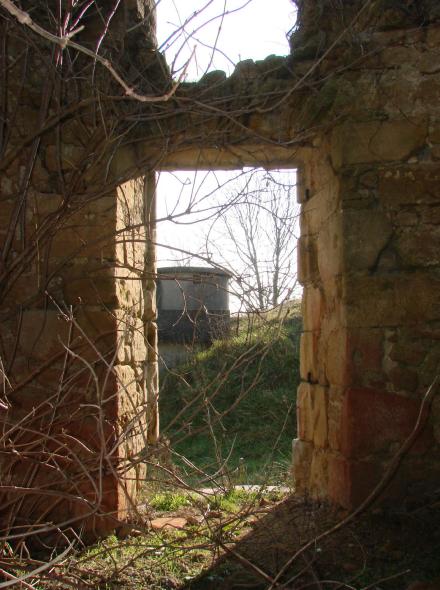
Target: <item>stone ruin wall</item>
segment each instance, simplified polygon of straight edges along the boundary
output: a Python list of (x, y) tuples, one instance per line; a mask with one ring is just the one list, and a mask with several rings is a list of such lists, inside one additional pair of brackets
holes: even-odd
[[(301, 341), (301, 384), (298, 393), (298, 439), (294, 442), (294, 470), (299, 490), (349, 507), (356, 506), (370, 493), (383, 474), (390, 460), (415, 426), (422, 397), (440, 370), (440, 109), (440, 69), (440, 26), (434, 24), (425, 28), (412, 27), (374, 32), (364, 50), (373, 54), (339, 78), (335, 99), (337, 106), (351, 103), (347, 119), (315, 141), (315, 155), (304, 163), (301, 199), (301, 236), (299, 244), (299, 279), (304, 287), (303, 307), (304, 331)], [(430, 419), (401, 467), (387, 494), (409, 500), (439, 487), (440, 398), (434, 398)], [(337, 115), (333, 102), (330, 114)]]
[[(9, 54), (7, 126), (1, 139), (8, 135), (1, 175), (0, 215), (1, 287), (0, 291), (1, 367), (10, 383), (1, 399), (9, 409), (2, 416), (1, 509), (1, 534), (13, 533), (28, 523), (63, 523), (81, 528), (85, 540), (115, 529), (127, 516), (145, 473), (145, 465), (137, 460), (141, 451), (158, 438), (157, 394), (158, 390), (154, 227), (151, 221), (155, 213), (155, 174), (146, 171), (141, 179), (114, 174), (110, 165), (114, 151), (111, 134), (112, 120), (108, 112), (97, 113), (93, 108), (81, 110), (67, 88), (64, 99), (74, 113), (32, 142), (27, 141), (48, 121), (55, 120), (62, 105), (57, 102), (62, 91), (40, 74), (44, 71), (53, 72), (50, 54), (39, 52), (25, 66), (20, 43), (12, 32), (9, 39)], [(74, 88), (85, 103), (94, 101), (89, 86)], [(135, 18), (126, 2), (124, 28)], [(100, 91), (109, 92), (109, 80), (102, 78)], [(107, 118), (108, 129), (103, 128), (101, 118)], [(19, 489), (32, 490), (23, 496)]]
[[(204, 112), (176, 114), (173, 101), (158, 112), (162, 121), (132, 126), (130, 118), (147, 107), (111, 104), (100, 119), (93, 109), (85, 109), (84, 116), (68, 119), (11, 157), (1, 176), (0, 236), (4, 253), (11, 222), (19, 221), (1, 270), (10, 272), (22, 252), (30, 258), (25, 272), (11, 283), (1, 302), (2, 360), (13, 383), (6, 423), (9, 429), (35, 406), (47, 412), (33, 423), (39, 429), (55, 406), (46, 403), (57, 397), (61, 377), (68, 403), (58, 415), (49, 436), (70, 446), (70, 434), (90, 446), (111, 448), (122, 432), (127, 434), (125, 443), (97, 478), (102, 484), (102, 497), (91, 481), (71, 469), (65, 489), (99, 501), (99, 514), (115, 515), (106, 523), (89, 512), (90, 504), (74, 501), (67, 505), (74, 518), (89, 514), (87, 528), (104, 532), (126, 515), (143, 469), (137, 462), (118, 486), (113, 468), (157, 436), (157, 385), (153, 230), (150, 223), (155, 198), (153, 169), (193, 168), (195, 164), (223, 168), (250, 165), (300, 167), (301, 235), (299, 246), (299, 278), (304, 287), (304, 332), (301, 343), (301, 384), (298, 394), (298, 437), (294, 445), (294, 467), (297, 490), (350, 507), (359, 503), (378, 480), (390, 458), (413, 427), (421, 399), (440, 365), (440, 274), (439, 270), (440, 138), (440, 27), (434, 3), (428, 3), (423, 26), (404, 10), (393, 14), (379, 9), (355, 27), (353, 39), (324, 53), (338, 36), (343, 19), (334, 19), (311, 0), (302, 4), (302, 23), (293, 39), (293, 58), (241, 63), (231, 79), (217, 73), (182, 88), (179, 95), (185, 106), (194, 96), (216, 106), (220, 97), (226, 116)], [(403, 497), (428, 490), (438, 477), (440, 403), (435, 399), (428, 424), (399, 473), (389, 493)], [(20, 95), (11, 83), (10, 105), (20, 96), (9, 147), (13, 150), (38, 127), (44, 93), (39, 69), (35, 68)], [(52, 470), (36, 467), (31, 459), (13, 458), (2, 466), (2, 485), (52, 483), (54, 490), (59, 486)], [(67, 511), (64, 503), (53, 503), (37, 492), (21, 503), (18, 524), (50, 514), (53, 519)], [(126, 141), (105, 144), (111, 117), (129, 122), (121, 127)], [(2, 516), (3, 528), (13, 526), (14, 496), (6, 494)], [(96, 401), (96, 379), (106, 398), (100, 415), (82, 404)], [(95, 369), (84, 369), (84, 362), (71, 355), (67, 375), (64, 343)], [(66, 217), (65, 186), (77, 208)], [(23, 450), (34, 441), (29, 433), (16, 440)], [(58, 216), (64, 221), (51, 235), (51, 221)], [(25, 207), (17, 208), (17, 199), (25, 193)], [(22, 79), (11, 69), (16, 85)], [(319, 27), (320, 19), (333, 25)], [(52, 449), (47, 440), (42, 451)]]
[[(99, 502), (99, 511), (125, 518), (129, 509), (129, 498), (135, 497), (146, 470), (141, 464), (125, 473), (125, 490), (116, 480), (109, 465), (101, 467), (96, 463), (102, 445), (109, 450), (120, 436), (123, 441), (111, 459), (115, 466), (128, 461), (158, 437), (157, 394), (158, 390), (157, 337), (155, 318), (154, 248), (148, 244), (148, 214), (153, 194), (149, 188), (148, 180), (127, 182), (70, 217), (60, 228), (48, 245), (42, 245), (40, 258), (34, 261), (9, 292), (2, 310), (6, 319), (2, 321), (3, 361), (6, 365), (13, 353), (13, 360), (9, 374), (13, 376), (16, 391), (6, 397), (9, 405), (8, 427), (36, 409), (36, 418), (30, 420), (30, 427), (45, 433), (60, 445), (65, 444), (80, 458), (70, 471), (67, 485), (55, 474), (40, 465), (34, 474), (34, 461), (20, 456), (13, 459), (2, 472), (2, 483), (35, 487), (52, 482), (50, 487), (74, 496), (82, 491), (91, 504)], [(59, 196), (29, 189), (27, 223), (36, 227), (43, 223), (48, 213), (59, 206)], [(43, 492), (38, 491), (21, 506), (21, 517), (32, 521), (47, 508), (48, 502)], [(102, 498), (80, 468), (81, 460), (87, 465), (93, 479), (103, 487)], [(72, 500), (68, 513), (73, 518), (88, 511), (88, 507)], [(67, 507), (62, 503), (59, 513), (55, 505), (50, 519), (63, 521)], [(26, 452), (31, 441), (21, 434), (15, 444)], [(52, 407), (56, 415), (52, 429), (47, 426), (47, 413)], [(47, 297), (35, 296), (38, 283), (46, 289)], [(104, 525), (91, 519), (89, 523), (91, 531)], [(2, 213), (15, 201), (2, 200)], [(49, 452), (51, 445), (47, 440), (41, 446)], [(51, 278), (48, 285), (43, 284), (48, 274)], [(83, 445), (91, 449), (83, 456)], [(116, 526), (110, 518), (110, 530)], [(125, 231), (127, 225), (137, 228)], [(67, 356), (65, 346), (71, 351)]]

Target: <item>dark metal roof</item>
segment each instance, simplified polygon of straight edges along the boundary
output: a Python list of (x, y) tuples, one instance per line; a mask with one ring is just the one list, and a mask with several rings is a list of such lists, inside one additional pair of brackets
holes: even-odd
[(215, 275), (227, 277), (232, 278), (232, 273), (228, 271), (221, 269), (212, 267), (192, 266), (188, 266), (184, 267), (180, 266), (170, 266), (168, 267), (162, 267), (157, 269), (157, 274), (198, 274)]

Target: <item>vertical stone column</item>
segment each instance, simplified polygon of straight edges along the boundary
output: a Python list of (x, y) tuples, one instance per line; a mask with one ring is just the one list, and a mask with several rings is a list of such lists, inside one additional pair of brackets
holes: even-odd
[[(4, 415), (2, 444), (3, 452), (1, 477), (3, 486), (20, 486), (28, 490), (25, 495), (4, 493), (1, 528), (14, 532), (16, 526), (34, 523), (50, 529), (48, 522), (82, 529), (85, 538), (93, 538), (113, 529), (126, 518), (144, 476), (141, 454), (157, 435), (157, 381), (154, 268), (153, 228), (154, 220), (154, 175), (149, 175), (146, 181), (140, 179), (127, 182), (105, 196), (85, 202), (74, 214), (63, 216), (58, 229), (48, 243), (41, 244), (41, 253), (10, 290), (2, 310), (2, 362), (10, 382), (5, 398), (9, 409)], [(33, 228), (45, 223), (62, 205), (62, 198), (29, 190), (26, 227)], [(38, 292), (41, 284), (46, 285), (44, 293)]]
[[(372, 490), (381, 477), (391, 459), (415, 426), (422, 397), (440, 368), (439, 328), (440, 324), (439, 192), (440, 168), (435, 153), (437, 121), (428, 123), (426, 98), (418, 116), (379, 121), (346, 123), (334, 129), (328, 142), (323, 138), (314, 160), (306, 163), (303, 178), (299, 271), (304, 290), (304, 331), (301, 344), (301, 384), (298, 393), (298, 438), (294, 446), (294, 465), (298, 491), (325, 498), (350, 508), (359, 504)], [(435, 400), (427, 423), (386, 492), (385, 497), (410, 498), (435, 486), (439, 476), (439, 402)]]
[[(116, 227), (116, 249), (115, 284), (121, 322), (118, 327), (118, 353), (115, 358), (115, 371), (120, 390), (119, 396), (118, 419), (121, 428), (119, 435), (121, 439), (120, 458), (125, 465), (126, 472), (122, 484), (118, 483), (120, 497), (119, 512), (130, 511), (130, 502), (134, 499), (145, 476), (145, 465), (139, 461), (147, 446), (156, 442), (159, 434), (157, 338), (156, 317), (156, 284), (155, 217), (156, 183), (154, 172), (149, 172), (146, 177), (128, 182), (117, 188)], [(129, 470), (130, 461), (134, 463)]]
[(144, 279), (143, 283), (144, 293), (144, 331), (147, 350), (146, 359), (146, 372), (147, 378), (146, 387), (148, 403), (148, 442), (154, 444), (159, 438), (159, 411), (158, 402), (159, 390), (158, 345), (157, 315), (156, 298), (157, 284), (156, 229), (156, 172), (149, 172), (145, 178), (144, 216), (148, 247), (144, 251), (145, 256), (144, 263)]
[(325, 498), (328, 494), (328, 479), (329, 461), (333, 450), (337, 448), (338, 431), (345, 386), (344, 378), (346, 357), (345, 352), (346, 331), (345, 311), (342, 299), (343, 265), (343, 217), (340, 200), (340, 181), (331, 166), (328, 157), (330, 147), (324, 137), (316, 140), (315, 149), (308, 154), (299, 173), (299, 183), (298, 196), (301, 203), (301, 235), (298, 245), (298, 279), (304, 288), (302, 310), (304, 329), (301, 339), (300, 354), (300, 373), (302, 382), (297, 393), (298, 439), (294, 441), (294, 472), (297, 492)]

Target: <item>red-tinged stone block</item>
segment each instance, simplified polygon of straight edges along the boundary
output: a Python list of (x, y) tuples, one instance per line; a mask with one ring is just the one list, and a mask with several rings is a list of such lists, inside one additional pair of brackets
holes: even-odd
[(360, 329), (347, 330), (347, 341), (346, 339), (347, 352), (346, 356), (347, 362), (347, 378), (351, 384), (361, 385), (365, 385), (364, 378), (366, 373), (372, 373), (379, 375), (383, 373), (382, 367), (384, 352), (384, 335), (382, 329)]
[[(75, 452), (86, 451), (93, 453), (103, 448), (110, 448), (114, 445), (116, 437), (115, 427), (111, 420), (115, 420), (114, 416), (110, 419), (101, 416), (97, 413), (94, 415), (91, 411), (89, 415), (77, 420), (66, 427), (65, 431), (69, 438), (66, 437), (66, 443), (69, 439), (71, 447)], [(116, 412), (113, 410), (113, 414)]]
[[(394, 505), (407, 501), (411, 502), (420, 493), (429, 493), (438, 489), (439, 471), (434, 465), (428, 472), (426, 468), (426, 460), (414, 455), (405, 459), (399, 466), (398, 470), (393, 473), (391, 479), (383, 480), (389, 466), (389, 461), (362, 460), (358, 461), (345, 458), (340, 455), (331, 455), (328, 461), (328, 496), (329, 500), (348, 509), (354, 509), (375, 491), (375, 497), (374, 502), (384, 505)], [(376, 491), (377, 484), (381, 487)]]
[[(392, 445), (399, 445), (403, 443), (413, 430), (419, 413), (420, 401), (387, 392), (364, 388), (352, 388), (347, 391), (344, 402), (341, 421), (342, 454), (349, 458), (360, 458), (386, 450)], [(433, 447), (434, 443), (432, 425), (428, 421), (409, 453), (423, 453)]]
[(84, 520), (86, 538), (94, 539), (98, 538), (104, 534), (107, 534), (119, 524), (118, 517), (118, 511), (121, 499), (119, 497), (118, 484), (114, 475), (107, 473), (95, 474), (95, 486), (91, 485), (87, 478), (84, 477), (76, 487), (71, 490), (78, 495), (79, 500), (72, 500), (70, 503), (70, 509), (72, 516), (80, 521)]
[(360, 505), (363, 500), (371, 493), (379, 481), (382, 475), (382, 470), (380, 464), (366, 461), (357, 462), (349, 460), (340, 456), (330, 456), (328, 464), (328, 496), (331, 501), (348, 509), (351, 509)]

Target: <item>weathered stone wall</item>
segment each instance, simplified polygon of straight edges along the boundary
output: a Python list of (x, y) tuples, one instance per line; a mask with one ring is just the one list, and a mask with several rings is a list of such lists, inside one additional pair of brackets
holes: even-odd
[[(157, 373), (154, 289), (154, 253), (148, 247), (149, 238), (146, 211), (151, 201), (151, 185), (142, 181), (131, 181), (120, 186), (114, 192), (86, 206), (72, 216), (56, 233), (48, 248), (42, 247), (41, 255), (10, 291), (2, 311), (2, 361), (14, 390), (6, 396), (9, 407), (4, 424), (5, 438), (9, 429), (14, 433), (4, 443), (12, 449), (16, 446), (21, 449), (21, 455), (2, 467), (2, 483), (35, 487), (34, 493), (27, 497), (21, 516), (34, 520), (49, 503), (36, 482), (73, 497), (86, 494), (93, 510), (113, 516), (105, 526), (115, 528), (118, 519), (127, 517), (128, 498), (133, 496), (145, 473), (139, 464), (125, 473), (125, 478), (117, 477), (113, 470), (128, 469), (130, 456), (138, 458), (141, 450), (157, 437)], [(35, 428), (42, 448), (49, 454), (52, 444), (66, 447), (59, 453), (72, 463), (67, 484), (62, 482), (62, 469), (54, 468), (50, 459), (47, 466), (35, 464), (32, 454), (36, 441), (13, 428), (26, 415), (26, 428)], [(39, 195), (30, 190), (27, 197), (36, 205), (33, 214), (28, 213), (28, 222), (36, 227), (45, 222), (48, 211), (58, 200), (56, 196)], [(72, 500), (71, 517), (87, 512), (87, 508)], [(45, 283), (47, 275), (51, 277), (44, 297), (36, 296), (36, 285)], [(64, 506), (59, 513), (51, 511), (50, 519), (63, 521)], [(98, 489), (100, 483), (108, 489), (100, 499)], [(82, 461), (88, 467), (81, 473)], [(90, 477), (97, 487), (87, 483)], [(112, 456), (104, 456), (113, 448)]]
[[(353, 102), (344, 122), (336, 123), (331, 131), (315, 141), (317, 154), (304, 165), (299, 253), (299, 276), (304, 288), (304, 331), (301, 344), (301, 384), (298, 394), (298, 438), (294, 446), (294, 467), (299, 490), (352, 507), (364, 499), (382, 476), (391, 458), (416, 425), (421, 399), (440, 369), (440, 227), (438, 135), (440, 83), (438, 65), (440, 54), (440, 27), (432, 26), (375, 32), (365, 38), (365, 52), (371, 51), (371, 57), (337, 81), (347, 96), (339, 98)], [(408, 499), (435, 486), (439, 476), (439, 402), (435, 399), (428, 423), (397, 474), (387, 494)], [(338, 114), (333, 105), (329, 114)]]
[[(305, 289), (301, 368), (303, 382), (298, 393), (299, 431), (294, 456), (297, 490), (353, 507), (367, 494), (413, 426), (423, 393), (439, 369), (440, 292), (439, 245), (440, 49), (439, 10), (437, 1), (347, 2), (299, 1), (301, 18), (288, 59), (271, 57), (261, 62), (244, 61), (229, 79), (219, 72), (205, 76), (198, 85), (184, 85), (168, 103), (148, 104), (131, 100), (109, 74), (82, 55), (72, 60), (8, 17), (0, 21), (6, 39), (1, 60), (6, 91), (2, 94), (0, 235), (2, 248), (0, 272), (1, 369), (4, 374), (2, 457), (2, 528), (7, 531), (30, 522), (62, 522), (73, 525), (85, 516), (89, 534), (110, 530), (130, 507), (130, 497), (142, 475), (140, 448), (158, 435), (154, 270), (154, 179), (150, 170), (203, 167), (229, 168), (245, 165), (300, 167), (302, 208), (299, 275)], [(152, 49), (155, 35), (139, 26), (152, 3), (126, 2), (116, 16), (102, 50), (140, 92), (161, 94), (170, 84), (163, 61)], [(404, 497), (438, 477), (439, 402), (435, 400), (426, 429), (412, 449), (390, 492)], [(77, 40), (92, 48), (100, 29), (100, 14), (93, 13)], [(41, 24), (50, 26), (51, 16), (42, 9)]]
[[(46, 534), (73, 526), (88, 540), (116, 528), (126, 519), (146, 470), (139, 457), (158, 436), (157, 395), (158, 391), (154, 235), (155, 179), (152, 173), (134, 180), (109, 174), (109, 164), (115, 156), (118, 119), (106, 94), (114, 89), (113, 81), (101, 71), (92, 74), (92, 62), (78, 59), (77, 70), (62, 67), (52, 45), (5, 19), (2, 30), (7, 50), (2, 56), (2, 76), (7, 83), (3, 102), (0, 213), (0, 364), (2, 384), (1, 491), (0, 525), (3, 535), (26, 534), (27, 524), (35, 524), (30, 541), (39, 529)], [(127, 2), (118, 14), (108, 39), (110, 55), (121, 44), (128, 28), (146, 15)], [(86, 46), (97, 17), (92, 14), (81, 40)], [(150, 47), (151, 31), (140, 29), (144, 49)], [(49, 26), (44, 9), (32, 12), (35, 19)], [(33, 43), (39, 50), (29, 53)]]

